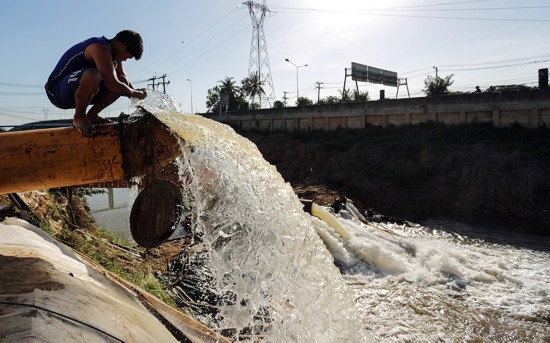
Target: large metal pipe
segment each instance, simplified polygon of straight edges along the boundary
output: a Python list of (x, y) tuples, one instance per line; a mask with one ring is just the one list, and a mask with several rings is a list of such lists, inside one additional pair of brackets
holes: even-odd
[(130, 177), (143, 175), (161, 169), (180, 155), (180, 151), (178, 141), (166, 126), (147, 112), (141, 119), (117, 124), (100, 125), (96, 127), (97, 134), (91, 138), (84, 137), (75, 129), (71, 127), (9, 132), (0, 133), (0, 194), (5, 194), (24, 191), (92, 184), (102, 182), (125, 180)]

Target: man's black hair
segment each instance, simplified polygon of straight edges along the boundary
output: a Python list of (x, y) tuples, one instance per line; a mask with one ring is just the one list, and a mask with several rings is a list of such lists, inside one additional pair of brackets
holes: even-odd
[(114, 38), (116, 40), (122, 43), (126, 46), (129, 53), (137, 60), (141, 58), (143, 51), (143, 41), (139, 33), (131, 30), (123, 30), (118, 33)]

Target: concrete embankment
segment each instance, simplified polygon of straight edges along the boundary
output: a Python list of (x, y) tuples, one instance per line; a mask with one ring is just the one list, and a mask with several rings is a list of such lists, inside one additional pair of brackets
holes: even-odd
[(496, 127), (506, 127), (516, 124), (533, 129), (547, 125), (550, 121), (550, 89), (532, 89), (530, 90), (459, 94), (405, 99), (388, 99), (364, 102), (339, 103), (323, 105), (263, 109), (244, 111), (233, 111), (220, 114), (205, 114), (213, 119), (222, 121), (244, 131), (258, 130), (263, 131), (307, 131), (314, 130), (359, 129), (369, 126), (378, 126), (383, 127), (420, 124), (431, 121), (446, 124), (489, 123)]

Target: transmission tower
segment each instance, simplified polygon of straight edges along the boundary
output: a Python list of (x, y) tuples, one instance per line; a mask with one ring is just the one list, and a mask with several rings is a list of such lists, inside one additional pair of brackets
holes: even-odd
[(263, 25), (266, 13), (270, 12), (265, 0), (263, 0), (263, 4), (259, 4), (252, 1), (249, 1), (242, 3), (248, 7), (252, 22), (253, 28), (249, 61), (248, 77), (257, 76), (262, 85), (265, 95), (259, 95), (259, 103), (262, 108), (262, 103), (267, 103), (271, 108), (271, 104), (275, 101), (275, 94), (269, 60), (266, 41), (263, 29)]

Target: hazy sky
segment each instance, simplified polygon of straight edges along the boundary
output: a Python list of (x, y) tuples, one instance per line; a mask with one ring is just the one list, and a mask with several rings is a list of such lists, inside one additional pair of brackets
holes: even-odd
[[(314, 0), (267, 0), (270, 11), (263, 22), (276, 98), (281, 101), (285, 91), (290, 105), (296, 101), (296, 67), (285, 61), (286, 57), (297, 65), (309, 64), (299, 69), (299, 94), (316, 101), (318, 93), (316, 82), (322, 82), (320, 96), (338, 95), (344, 84), (345, 70), (354, 62), (397, 72), (400, 78), (407, 78), (411, 97), (423, 96), (422, 89), (427, 75), (435, 76), (435, 66), (440, 77), (454, 74), (451, 90), (472, 92), (477, 84), (484, 90), (492, 85), (515, 84), (538, 85), (538, 70), (550, 66), (550, 0), (491, 0), (469, 1), (443, 0), (344, 0), (336, 1)], [(45, 119), (71, 118), (73, 112), (60, 110), (49, 104), (42, 87), (62, 53), (70, 46), (86, 38), (104, 35), (110, 39), (121, 29), (132, 29), (141, 33), (146, 48), (140, 61), (129, 60), (125, 64), (126, 72), (136, 87), (147, 87), (147, 79), (165, 74), (170, 82), (166, 89), (187, 111), (191, 112), (191, 91), (195, 111), (204, 112), (207, 90), (226, 77), (233, 77), (237, 84), (247, 76), (251, 46), (252, 26), (248, 10), (240, 1), (222, 0), (184, 1), (178, 0), (140, 1), (23, 0), (19, 1), (3, 1), (0, 13), (0, 125), (10, 125)], [(395, 98), (396, 88), (360, 82), (360, 90), (369, 91), (372, 100), (378, 99), (380, 89), (385, 89), (386, 97)], [(116, 116), (122, 111), (131, 111), (126, 98), (111, 106), (104, 116)], [(399, 87), (399, 98), (407, 96), (406, 87)], [(348, 77), (347, 87), (356, 85)]]

